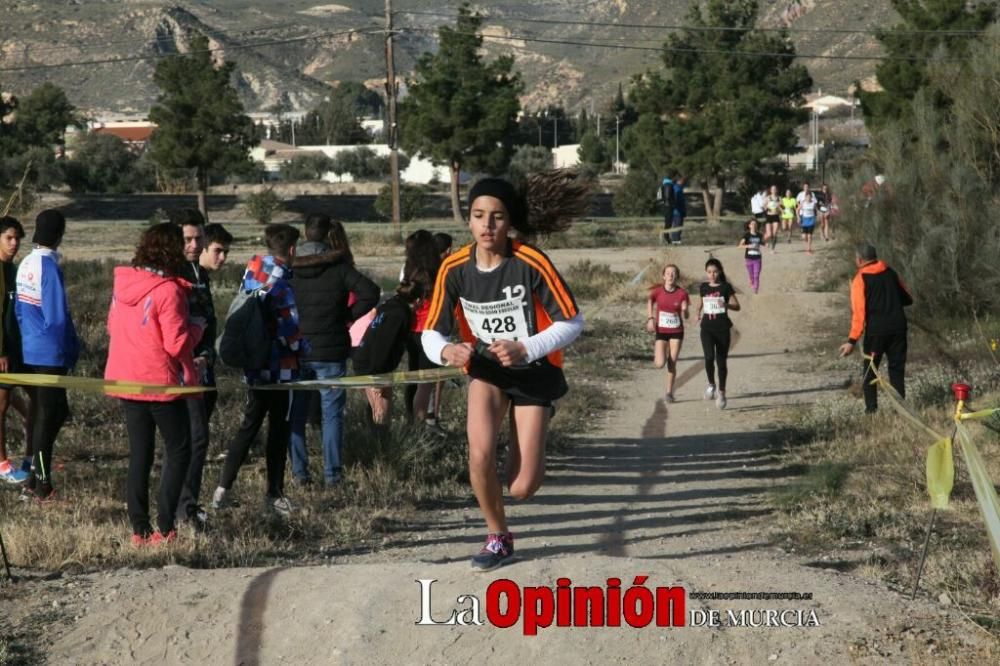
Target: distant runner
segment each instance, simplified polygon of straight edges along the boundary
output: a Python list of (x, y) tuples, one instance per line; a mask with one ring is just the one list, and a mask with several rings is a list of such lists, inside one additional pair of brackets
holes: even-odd
[[(797, 201), (793, 194), (791, 189), (786, 189), (785, 195), (782, 199), (781, 225), (782, 229), (786, 232), (787, 242), (791, 244), (792, 227), (796, 219), (797, 213)], [(774, 244), (772, 244), (772, 253), (775, 252)]]
[(765, 240), (758, 231), (758, 225), (755, 219), (751, 218), (745, 225), (746, 232), (740, 241), (739, 247), (745, 249), (745, 262), (752, 291), (755, 295), (759, 291), (762, 257), (761, 248)]
[[(705, 366), (708, 382), (704, 395), (705, 399), (710, 400), (714, 398), (719, 409), (723, 409), (727, 406), (726, 393), (726, 384), (728, 372), (727, 361), (731, 340), (732, 323), (728, 316), (728, 311), (738, 311), (740, 306), (733, 289), (727, 280), (721, 262), (713, 257), (705, 264), (706, 280), (699, 287), (700, 301), (697, 315), (701, 323), (701, 341), (705, 357)], [(715, 368), (717, 362), (719, 371), (717, 386), (715, 380)]]
[(690, 298), (686, 290), (679, 286), (680, 270), (675, 264), (668, 264), (663, 271), (663, 284), (652, 289), (647, 300), (647, 315), (646, 330), (655, 334), (654, 349), (654, 363), (657, 368), (667, 367), (666, 391), (665, 400), (669, 403), (675, 402), (673, 391), (676, 378), (676, 365), (683, 341), (684, 333), (683, 320), (689, 317)]

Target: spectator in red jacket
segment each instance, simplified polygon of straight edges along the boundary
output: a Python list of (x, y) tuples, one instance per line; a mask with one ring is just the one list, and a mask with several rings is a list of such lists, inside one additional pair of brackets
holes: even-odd
[[(190, 318), (188, 307), (189, 283), (177, 277), (183, 269), (183, 236), (180, 226), (163, 222), (143, 232), (131, 265), (115, 268), (112, 300), (108, 317), (109, 349), (104, 378), (167, 385), (200, 385), (192, 351), (203, 336), (205, 320)], [(175, 514), (190, 456), (190, 430), (185, 394), (119, 394), (124, 413), (130, 450), (127, 486), (127, 502), (134, 546), (159, 545), (176, 539)], [(149, 515), (149, 476), (154, 460), (154, 449), (157, 428), (163, 437), (165, 454), (158, 499), (157, 531), (152, 528)]]

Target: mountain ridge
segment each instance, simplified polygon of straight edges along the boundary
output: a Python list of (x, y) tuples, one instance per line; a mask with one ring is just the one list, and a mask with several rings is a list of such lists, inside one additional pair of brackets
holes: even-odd
[[(22, 95), (47, 79), (63, 88), (77, 106), (89, 113), (144, 113), (157, 98), (152, 76), (156, 58), (185, 51), (192, 33), (205, 33), (224, 58), (236, 62), (236, 83), (248, 111), (264, 110), (286, 94), (294, 107), (308, 109), (341, 80), (361, 80), (380, 90), (384, 72), (382, 0), (357, 0), (325, 5), (299, 0), (263, 5), (248, 0), (188, 1), (38, 0), (12, 3), (4, 10), (6, 27), (0, 38), (0, 88)], [(633, 74), (662, 66), (659, 48), (670, 31), (659, 26), (684, 24), (690, 2), (679, 0), (554, 0), (536, 4), (500, 2), (482, 6), (488, 15), (484, 22), (485, 49), (490, 57), (510, 51), (527, 84), (522, 102), (527, 109), (557, 104), (573, 109), (600, 109)], [(873, 56), (881, 52), (871, 33), (817, 33), (816, 27), (864, 31), (889, 24), (894, 18), (888, 0), (777, 0), (761, 3), (760, 26), (787, 27), (799, 53), (833, 56)], [(412, 0), (393, 18), (400, 31), (396, 40), (397, 71), (408, 76), (419, 55), (435, 47), (437, 26), (450, 23), (456, 7), (427, 0)], [(851, 83), (874, 75), (874, 60), (804, 60), (820, 90), (844, 94)], [(608, 49), (593, 44), (639, 46), (653, 50)], [(70, 67), (57, 66), (64, 63), (89, 63)]]

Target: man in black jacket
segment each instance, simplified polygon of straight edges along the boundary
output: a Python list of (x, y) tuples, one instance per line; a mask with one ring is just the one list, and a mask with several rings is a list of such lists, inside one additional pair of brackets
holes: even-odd
[[(305, 222), (305, 240), (298, 245), (293, 265), (294, 270), (291, 283), (295, 293), (301, 332), (310, 341), (312, 349), (302, 365), (304, 379), (324, 379), (343, 377), (346, 372), (346, 364), (351, 348), (348, 324), (373, 309), (379, 300), (380, 290), (376, 284), (356, 270), (343, 227), (325, 215), (310, 215)], [(324, 481), (327, 486), (340, 482), (343, 433), (343, 413), (346, 397), (344, 389), (324, 389), (319, 391), (322, 415), (322, 447), (324, 459)], [(293, 403), (291, 449), (293, 478), (300, 483), (310, 483), (305, 437), (310, 391), (304, 396), (297, 396)], [(353, 294), (353, 305), (347, 305)]]
[(871, 244), (863, 243), (856, 248), (856, 262), (858, 271), (851, 284), (852, 323), (847, 342), (840, 346), (840, 356), (845, 357), (852, 353), (863, 332), (863, 354), (872, 357), (872, 362), (864, 360), (863, 390), (867, 414), (877, 412), (877, 387), (871, 383), (874, 378), (874, 369), (878, 368), (884, 355), (888, 358), (889, 383), (901, 396), (905, 397), (905, 369), (907, 350), (907, 321), (904, 308), (913, 304), (912, 297), (902, 280), (894, 270), (878, 259), (876, 250)]
[[(0, 285), (0, 295), (3, 299), (0, 309), (0, 373), (15, 373), (23, 371), (20, 332), (14, 305), (16, 294), (16, 267), (14, 262), (24, 235), (23, 227), (18, 220), (4, 215), (0, 220)], [(12, 483), (22, 483), (28, 479), (31, 467), (31, 429), (28, 406), (20, 393), (14, 393), (15, 386), (0, 385), (0, 480)], [(24, 423), (26, 448), (23, 462), (17, 467), (8, 458), (6, 447), (6, 416), (10, 405), (20, 414)]]
[[(203, 386), (215, 387), (215, 354), (214, 345), (217, 328), (217, 319), (211, 289), (209, 273), (218, 270), (225, 263), (233, 237), (220, 224), (209, 225), (211, 234), (207, 233), (202, 214), (196, 209), (180, 209), (172, 217), (183, 231), (185, 260), (183, 277), (193, 285), (189, 297), (190, 316), (204, 318), (207, 324), (202, 338), (194, 350), (195, 364)], [(204, 467), (210, 442), (209, 422), (216, 403), (217, 392), (209, 391), (200, 396), (187, 400), (191, 431), (191, 457), (176, 515), (190, 522), (197, 530), (206, 527), (207, 513), (198, 503)]]

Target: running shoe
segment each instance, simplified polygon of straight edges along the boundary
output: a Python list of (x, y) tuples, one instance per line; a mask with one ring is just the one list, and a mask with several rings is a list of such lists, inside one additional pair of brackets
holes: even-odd
[(278, 497), (266, 496), (265, 501), (268, 508), (269, 508), (282, 517), (289, 517), (295, 510), (293, 505), (288, 498), (283, 496)]
[(668, 403), (674, 403), (677, 401), (672, 393), (669, 392), (665, 394), (665, 402)]
[(163, 545), (169, 545), (177, 540), (177, 534), (176, 530), (171, 530), (164, 534), (159, 531), (156, 531), (148, 538), (147, 545), (151, 547), (155, 547)]
[(727, 401), (725, 395), (720, 392), (716, 399), (716, 404), (719, 410), (725, 409), (727, 405)]
[(201, 505), (195, 505), (188, 510), (187, 520), (196, 533), (204, 533), (208, 527), (208, 513)]
[(4, 467), (0, 467), (0, 480), (2, 480), (12, 484), (19, 484), (23, 483), (28, 479), (29, 475), (28, 473), (18, 468), (13, 467), (8, 461)]
[(716, 390), (715, 386), (710, 384), (707, 387), (704, 393), (704, 400), (711, 400), (715, 398), (716, 394)]
[(489, 534), (486, 543), (479, 553), (472, 558), (471, 565), (473, 569), (481, 572), (490, 571), (514, 561), (513, 533), (502, 534)]
[(217, 487), (213, 494), (212, 503), (211, 505), (214, 510), (219, 510), (227, 508), (230, 504), (227, 498), (227, 490), (221, 487)]
[(438, 437), (447, 437), (448, 435), (447, 431), (442, 428), (436, 420), (432, 421), (425, 421), (424, 430), (428, 433), (434, 435)]
[(132, 533), (130, 541), (132, 548), (141, 548), (146, 546), (149, 544), (150, 536), (145, 536), (141, 534), (137, 533)]

